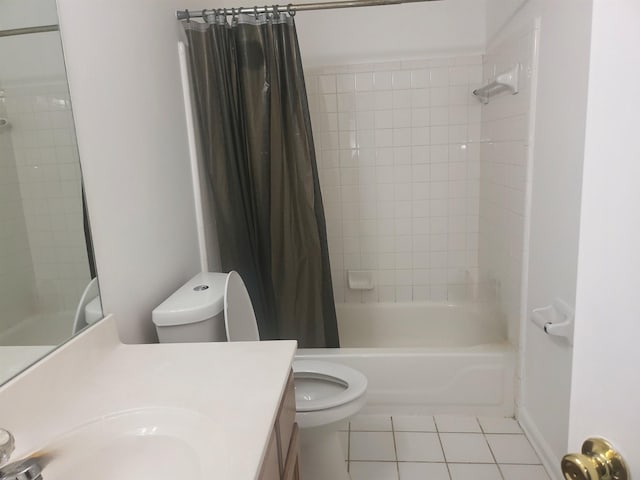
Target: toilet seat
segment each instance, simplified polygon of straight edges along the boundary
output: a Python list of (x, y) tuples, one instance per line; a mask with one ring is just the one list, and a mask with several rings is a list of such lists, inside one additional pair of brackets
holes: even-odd
[(227, 341), (258, 341), (260, 340), (257, 322), (250, 297), (241, 276), (235, 271), (231, 271), (227, 276), (225, 284), (224, 301), (224, 313)]
[(296, 377), (343, 385), (345, 389), (341, 392), (318, 399), (296, 399), (296, 410), (300, 412), (304, 412), (324, 410), (343, 405), (359, 398), (366, 392), (367, 386), (367, 379), (363, 374), (349, 367), (343, 365), (327, 362), (308, 360), (294, 360), (293, 365), (294, 381)]
[[(313, 412), (323, 412), (316, 415), (316, 419), (299, 419), (300, 424), (323, 424), (319, 419), (328, 415), (331, 409), (333, 413), (330, 417), (343, 418), (359, 410), (362, 406), (368, 383), (366, 376), (354, 369), (337, 363), (312, 360), (294, 360), (292, 366), (297, 394), (303, 387), (295, 379), (302, 379), (311, 380), (311, 384), (317, 381), (315, 393), (325, 390), (321, 398), (314, 398), (306, 399), (302, 396), (296, 395), (296, 410), (299, 416), (313, 415)], [(224, 312), (227, 341), (260, 341), (256, 319), (251, 300), (241, 276), (236, 271), (231, 271), (227, 276), (225, 284), (224, 301)], [(337, 384), (344, 390), (327, 393), (327, 388), (334, 390)]]

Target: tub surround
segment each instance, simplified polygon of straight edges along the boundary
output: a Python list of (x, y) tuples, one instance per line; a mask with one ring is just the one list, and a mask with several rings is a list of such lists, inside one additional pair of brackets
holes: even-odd
[(296, 347), (294, 341), (178, 344), (124, 345), (118, 340), (114, 316), (109, 316), (24, 372), (0, 387), (0, 410), (4, 412), (2, 425), (16, 436), (16, 450), (11, 459), (19, 459), (46, 445), (63, 434), (87, 423), (114, 413), (150, 407), (160, 407), (186, 409), (207, 417), (215, 427), (212, 432), (212, 443), (225, 447), (211, 450), (216, 471), (206, 472), (209, 478), (241, 480), (257, 478), (265, 455), (282, 395), (285, 389)]

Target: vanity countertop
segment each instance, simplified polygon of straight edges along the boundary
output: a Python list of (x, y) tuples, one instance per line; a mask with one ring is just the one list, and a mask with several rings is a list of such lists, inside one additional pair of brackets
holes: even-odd
[(122, 344), (117, 340), (113, 318), (107, 318), (0, 388), (1, 427), (8, 429), (16, 438), (15, 460), (38, 449), (64, 433), (89, 422), (120, 412), (157, 407), (183, 409), (202, 415), (211, 426), (212, 447), (210, 453), (216, 466), (209, 478), (236, 480), (252, 480), (257, 478), (276, 415), (281, 395), (285, 388), (296, 347), (295, 341), (129, 345)]

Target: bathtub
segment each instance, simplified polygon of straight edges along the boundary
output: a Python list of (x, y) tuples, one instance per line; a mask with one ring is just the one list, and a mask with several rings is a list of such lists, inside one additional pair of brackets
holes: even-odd
[(341, 349), (299, 349), (298, 358), (332, 361), (353, 367), (364, 373), (369, 379), (368, 398), (364, 413), (427, 414), (453, 413), (473, 415), (512, 416), (514, 412), (515, 351), (507, 341), (504, 323), (494, 310), (476, 305), (453, 305), (423, 302), (419, 303), (336, 304)]
[(0, 333), (0, 346), (26, 346), (31, 345), (35, 346), (40, 345), (44, 346), (61, 344), (69, 338), (72, 334), (73, 321), (75, 312), (71, 311), (65, 311), (61, 312), (35, 313), (23, 319)]

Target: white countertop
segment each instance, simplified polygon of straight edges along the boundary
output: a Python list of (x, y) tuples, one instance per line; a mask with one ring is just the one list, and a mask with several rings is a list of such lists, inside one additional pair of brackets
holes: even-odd
[(216, 430), (212, 432), (212, 444), (223, 445), (217, 452), (213, 447), (211, 453), (220, 469), (210, 478), (236, 480), (251, 480), (257, 477), (296, 349), (296, 341), (135, 345), (124, 345), (117, 341), (114, 318), (107, 318), (0, 388), (0, 409), (3, 413), (2, 426), (15, 434), (17, 447), (13, 460), (29, 454), (63, 433), (93, 420), (116, 412), (149, 407), (172, 407), (192, 410), (207, 416)]

